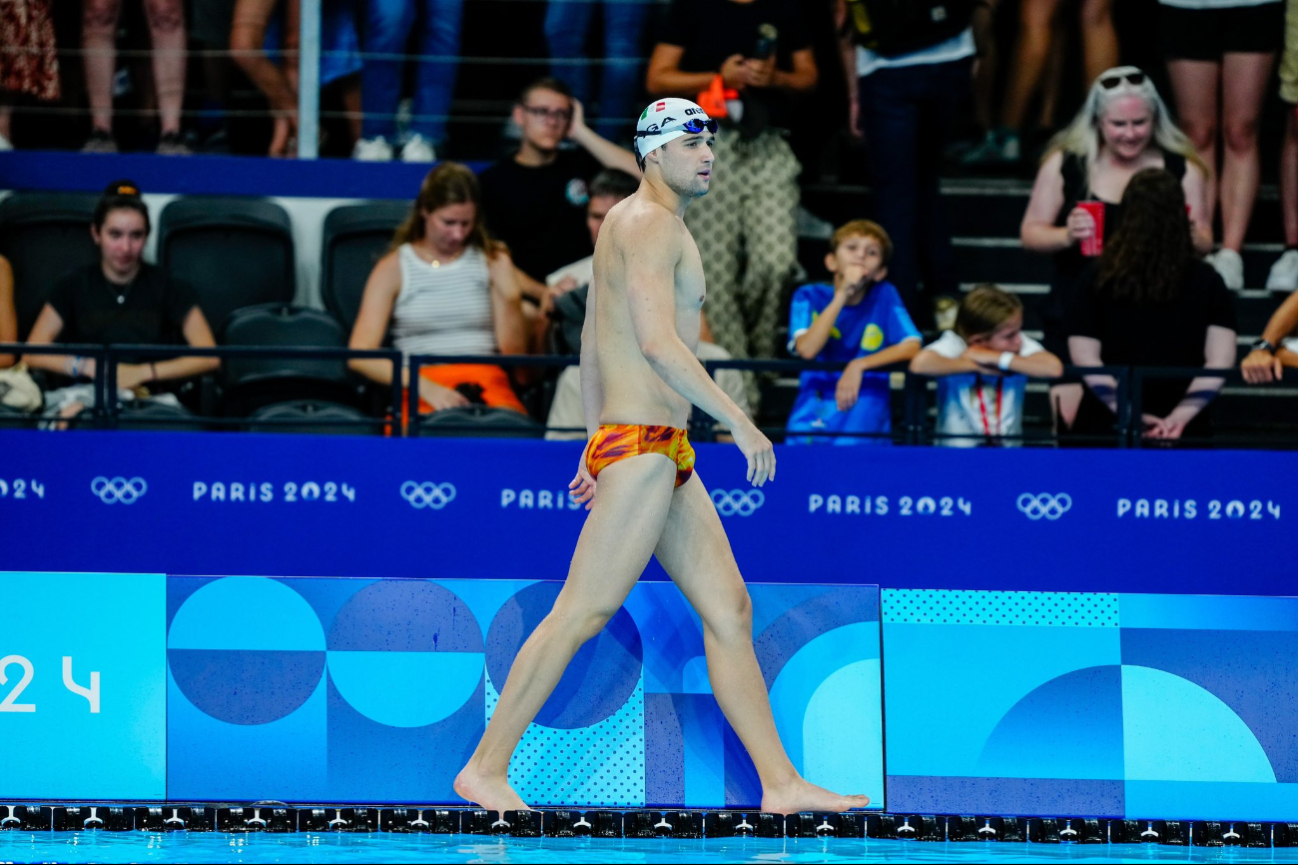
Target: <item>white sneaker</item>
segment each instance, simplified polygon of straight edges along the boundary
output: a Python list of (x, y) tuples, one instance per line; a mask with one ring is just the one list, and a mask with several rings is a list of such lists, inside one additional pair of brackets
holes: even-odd
[(9, 151), (14, 149), (12, 144), (8, 138), (3, 135), (0, 135), (0, 151)]
[(431, 141), (420, 134), (413, 134), (402, 147), (400, 161), (407, 163), (431, 163), (437, 161), (436, 153)]
[(357, 161), (376, 162), (392, 161), (394, 153), (392, 145), (384, 137), (380, 136), (369, 139), (361, 139), (356, 142), (353, 151), (352, 158)]
[(1227, 288), (1236, 291), (1244, 289), (1244, 267), (1242, 258), (1239, 253), (1228, 248), (1222, 248), (1211, 257), (1210, 262), (1214, 268), (1221, 276)]
[(1292, 292), (1298, 289), (1298, 249), (1287, 249), (1275, 263), (1270, 270), (1266, 284), (1266, 289), (1279, 291)]

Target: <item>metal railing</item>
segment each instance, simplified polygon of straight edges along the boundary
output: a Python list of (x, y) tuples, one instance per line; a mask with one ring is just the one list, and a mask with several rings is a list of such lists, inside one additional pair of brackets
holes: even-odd
[[(231, 378), (228, 368), (201, 377), (213, 398), (224, 387), (223, 399), (241, 387), (281, 384), (281, 401), (292, 401), (295, 383), (331, 384), (353, 395), (351, 407), (369, 404), (365, 419), (255, 419), (246, 414), (201, 413), (157, 423), (220, 429), (229, 428), (292, 426), (351, 426), (395, 436), (421, 436), (421, 422), (431, 414), (421, 412), (418, 384), (424, 368), (446, 364), (483, 364), (511, 371), (563, 368), (579, 364), (577, 356), (415, 355), (405, 358), (397, 350), (267, 346), (198, 348), (186, 346), (61, 344), (37, 346), (0, 343), (0, 355), (71, 355), (94, 359), (101, 373), (93, 381), (95, 400), (82, 416), (65, 421), (71, 426), (117, 429), (121, 426), (123, 408), (117, 397), (118, 363), (151, 358), (212, 357), (224, 360), (384, 360), (391, 366), (391, 382), (385, 385), (364, 378), (343, 365), (338, 376), (323, 376), (309, 369), (296, 376), (291, 364), (282, 365), (267, 377), (248, 376)], [(1140, 406), (1151, 380), (1207, 378), (1221, 379), (1227, 386), (1245, 383), (1239, 369), (1207, 369), (1192, 367), (1069, 367), (1065, 368), (1065, 377), (1110, 376), (1116, 381), (1116, 412), (1112, 434), (1068, 434), (1069, 443), (1139, 448), (1150, 444), (1143, 434)], [(939, 443), (946, 439), (982, 439), (978, 434), (937, 432), (932, 421), (931, 396), (938, 378), (909, 372), (903, 363), (870, 372), (903, 375), (898, 428), (892, 433), (796, 433), (800, 436), (884, 438), (906, 446)], [(728, 360), (702, 361), (710, 375), (726, 368), (763, 376), (795, 376), (808, 371), (840, 371), (844, 364), (797, 360)], [(1018, 434), (991, 437), (995, 443), (1056, 444), (1055, 430), (1038, 428)], [(1211, 445), (1257, 445), (1267, 429), (1215, 433)], [(696, 408), (690, 419), (691, 436), (702, 442), (716, 437), (713, 419)], [(1267, 440), (1268, 446), (1298, 446), (1298, 423), (1293, 430), (1280, 430), (1286, 437)], [(0, 415), (0, 425), (31, 424), (38, 416)], [(782, 418), (761, 428), (770, 436), (786, 434)], [(473, 431), (490, 434), (518, 428), (476, 424)], [(1273, 390), (1275, 385), (1250, 385), (1247, 392)], [(544, 428), (555, 432), (579, 432), (582, 428)], [(1029, 380), (1051, 385), (1054, 379)], [(1298, 395), (1294, 414), (1298, 420)]]

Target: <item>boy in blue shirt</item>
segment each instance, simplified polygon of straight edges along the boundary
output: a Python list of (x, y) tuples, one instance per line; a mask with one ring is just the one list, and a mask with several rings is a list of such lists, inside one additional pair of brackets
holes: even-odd
[[(787, 425), (786, 444), (822, 443), (851, 444), (884, 442), (891, 429), (889, 374), (867, 371), (911, 359), (921, 350), (921, 335), (908, 314), (895, 287), (885, 279), (893, 245), (882, 226), (867, 220), (855, 220), (840, 227), (834, 234), (824, 263), (833, 276), (833, 284), (808, 284), (797, 289), (791, 305), (789, 351), (805, 359), (848, 364), (843, 371), (808, 371), (801, 374), (799, 393)], [(824, 433), (880, 433), (880, 438), (824, 435)]]

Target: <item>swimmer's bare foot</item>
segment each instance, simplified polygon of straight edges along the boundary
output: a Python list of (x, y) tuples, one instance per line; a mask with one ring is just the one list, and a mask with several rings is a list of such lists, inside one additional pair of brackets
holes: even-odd
[(791, 814), (802, 812), (843, 812), (853, 809), (866, 807), (870, 800), (868, 796), (860, 795), (840, 795), (798, 778), (787, 785), (765, 790), (761, 804), (761, 810), (768, 813)]
[(470, 764), (458, 774), (453, 784), (453, 788), (458, 795), (486, 810), (495, 811), (502, 815), (509, 810), (531, 810), (512, 788), (504, 778), (493, 779), (479, 772)]

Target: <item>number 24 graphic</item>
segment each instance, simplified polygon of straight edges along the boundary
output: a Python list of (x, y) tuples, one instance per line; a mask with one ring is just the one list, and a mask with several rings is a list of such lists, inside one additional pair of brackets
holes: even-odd
[[(6, 669), (12, 665), (18, 665), (22, 670), (22, 675), (17, 684), (4, 699), (0, 701), (0, 712), (33, 713), (37, 710), (34, 703), (16, 703), (19, 696), (30, 684), (34, 676), (34, 666), (30, 660), (20, 655), (12, 654), (0, 658), (0, 686), (8, 683)], [(62, 656), (62, 680), (66, 690), (85, 698), (89, 702), (91, 714), (100, 713), (100, 673), (94, 670), (90, 674), (90, 688), (79, 685), (74, 681), (72, 671), (72, 657)]]

